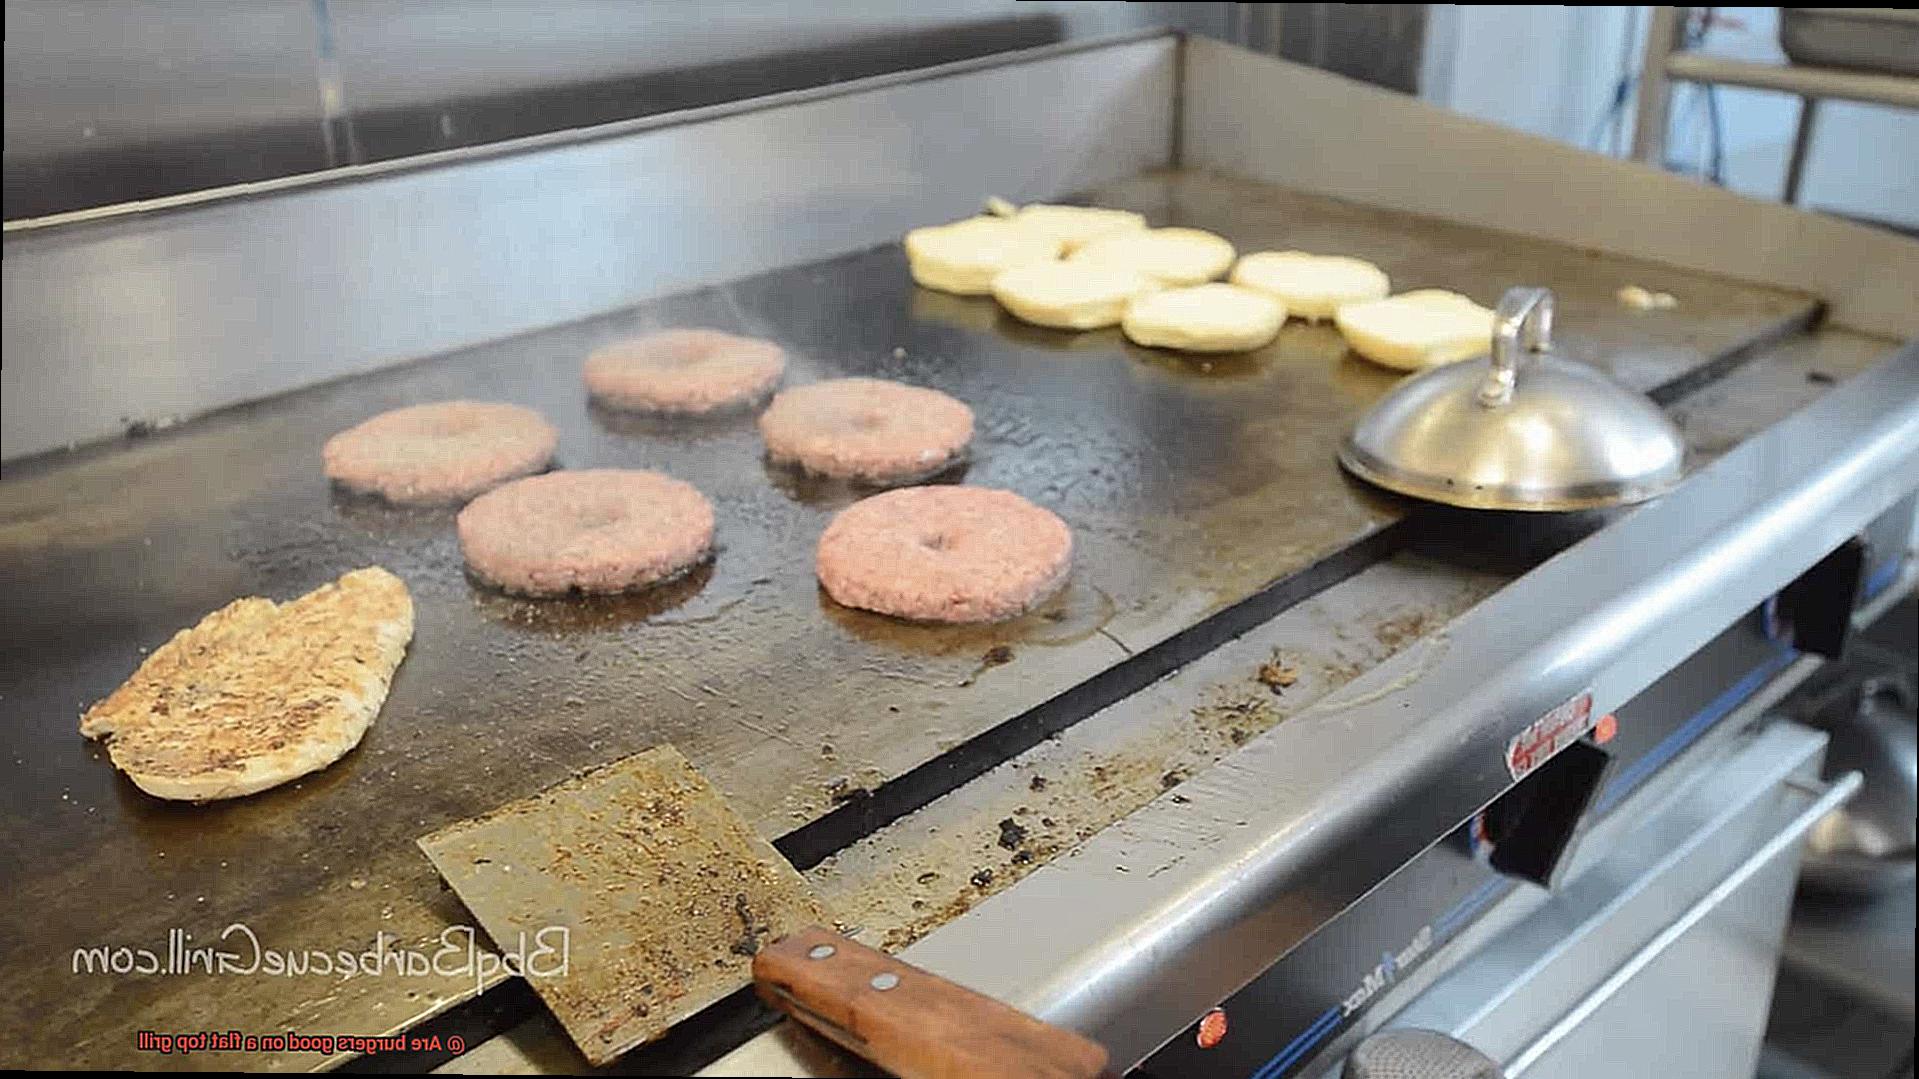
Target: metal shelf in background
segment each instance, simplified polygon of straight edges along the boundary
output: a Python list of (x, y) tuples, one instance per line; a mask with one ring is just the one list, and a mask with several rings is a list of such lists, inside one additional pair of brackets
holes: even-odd
[(1730, 85), (1789, 93), (1811, 99), (1833, 99), (1919, 109), (1919, 77), (1809, 66), (1784, 62), (1774, 63), (1739, 60), (1692, 51), (1670, 53), (1665, 62), (1669, 80)]
[(1688, 11), (1685, 7), (1657, 8), (1649, 30), (1641, 76), (1633, 144), (1634, 160), (1663, 166), (1671, 86), (1675, 82), (1737, 86), (1793, 94), (1802, 102), (1788, 165), (1782, 202), (1796, 206), (1820, 102), (1829, 99), (1919, 109), (1919, 77), (1810, 66), (1792, 63), (1742, 60), (1677, 48)]

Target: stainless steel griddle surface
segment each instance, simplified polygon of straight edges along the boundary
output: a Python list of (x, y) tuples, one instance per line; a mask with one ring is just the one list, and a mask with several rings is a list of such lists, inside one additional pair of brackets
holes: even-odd
[[(672, 742), (769, 838), (783, 835), (1373, 534), (1401, 517), (1403, 505), (1357, 487), (1333, 463), (1337, 438), (1395, 376), (1348, 355), (1331, 327), (1291, 324), (1262, 352), (1206, 362), (1130, 347), (1114, 330), (1073, 336), (1014, 324), (990, 302), (916, 291), (894, 244), (299, 392), (137, 440), (12, 467), (0, 487), (0, 700), (9, 732), (0, 788), (1, 966), (13, 976), (0, 1021), (12, 1034), (0, 1063), (257, 1065), (239, 1054), (156, 1060), (133, 1049), (136, 1029), (388, 1031), (474, 991), (474, 976), (111, 976), (73, 973), (75, 948), (128, 945), (165, 956), (170, 929), (208, 945), (235, 922), (268, 950), (369, 949), (376, 937), (432, 950), (445, 927), (468, 923), (412, 840), (658, 742)], [(980, 425), (974, 457), (952, 480), (1013, 489), (1061, 513), (1077, 533), (1076, 572), (1062, 598), (1010, 625), (968, 629), (906, 625), (833, 606), (815, 587), (811, 548), (826, 520), (858, 493), (766, 467), (751, 418), (667, 425), (589, 408), (578, 375), (587, 351), (622, 334), (671, 325), (708, 325), (779, 340), (792, 355), (788, 383), (861, 373), (935, 386), (972, 403)], [(417, 600), (417, 636), (380, 718), (356, 753), (303, 783), (207, 807), (162, 803), (137, 792), (75, 730), (80, 708), (114, 688), (165, 637), (239, 595), (293, 596), (355, 566), (379, 563), (404, 577)], [(496, 398), (538, 408), (561, 428), (560, 465), (660, 468), (699, 486), (717, 505), (721, 550), (712, 566), (655, 593), (614, 599), (530, 603), (487, 592), (464, 577), (448, 510), (400, 510), (331, 492), (318, 472), (326, 436), (388, 407), (454, 397)], [(1445, 286), (1491, 305), (1510, 284), (1546, 284), (1558, 291), (1563, 346), (1585, 356), (1618, 353), (1613, 372), (1641, 389), (1669, 385), (1735, 348), (1806, 320), (1813, 303), (1801, 296), (1197, 173), (1149, 174), (1092, 194), (1093, 200), (1224, 233), (1245, 251), (1289, 247), (1373, 258), (1401, 288)], [(1612, 296), (1628, 282), (1678, 295), (1677, 311), (1629, 313)], [(249, 939), (231, 936), (221, 948), (251, 955)]]

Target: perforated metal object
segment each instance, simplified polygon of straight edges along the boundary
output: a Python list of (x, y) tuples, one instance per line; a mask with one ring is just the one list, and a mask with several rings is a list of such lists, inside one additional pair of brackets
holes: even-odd
[(1496, 1062), (1465, 1043), (1439, 1032), (1414, 1029), (1385, 1030), (1368, 1038), (1351, 1052), (1342, 1072), (1343, 1079), (1503, 1079), (1503, 1074)]

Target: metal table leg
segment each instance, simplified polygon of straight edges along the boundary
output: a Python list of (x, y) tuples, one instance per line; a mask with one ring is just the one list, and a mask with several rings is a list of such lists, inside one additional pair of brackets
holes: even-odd
[(1798, 205), (1805, 164), (1815, 128), (1819, 99), (1811, 97), (1803, 97), (1786, 174), (1783, 201), (1789, 205)]

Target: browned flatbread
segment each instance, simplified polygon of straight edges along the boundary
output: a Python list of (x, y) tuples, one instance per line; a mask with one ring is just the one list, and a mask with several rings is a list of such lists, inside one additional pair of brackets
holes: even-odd
[(413, 605), (403, 581), (383, 568), (358, 569), (285, 605), (257, 597), (242, 598), (213, 613), (155, 650), (124, 685), (88, 709), (79, 722), (82, 735), (105, 739), (111, 761), (145, 792), (166, 799), (200, 801), (245, 796), (327, 767), (357, 745), (379, 711), (413, 632)]

